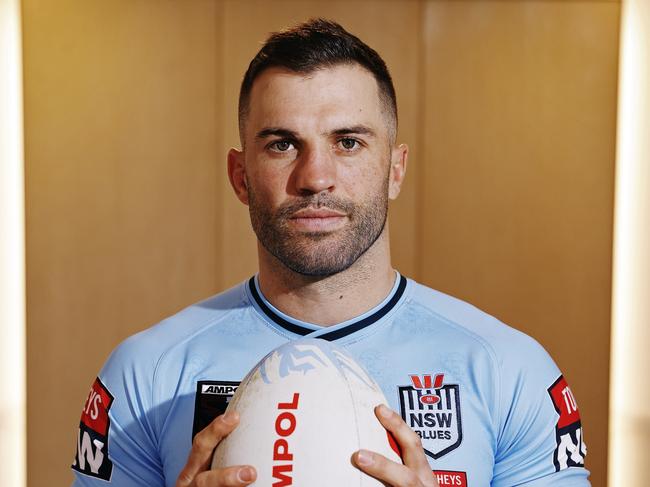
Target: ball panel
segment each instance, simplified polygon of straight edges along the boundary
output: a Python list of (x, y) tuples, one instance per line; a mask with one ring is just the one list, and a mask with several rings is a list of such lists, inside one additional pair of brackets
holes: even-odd
[(326, 341), (310, 339), (292, 342), (272, 351), (254, 367), (239, 387), (228, 408), (240, 412), (240, 425), (216, 448), (212, 467), (249, 463), (257, 468), (258, 478), (254, 485), (265, 486), (293, 485), (315, 487), (338, 485), (366, 487), (380, 487), (381, 483), (357, 470), (351, 463), (351, 454), (360, 448), (374, 450), (396, 461), (400, 461), (389, 445), (386, 432), (374, 415), (373, 406), (386, 402), (381, 390), (363, 368), (344, 350)]

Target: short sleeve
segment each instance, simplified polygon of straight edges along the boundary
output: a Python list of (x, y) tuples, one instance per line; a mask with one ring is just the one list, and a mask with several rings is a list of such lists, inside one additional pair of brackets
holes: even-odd
[(500, 365), (501, 384), (500, 397), (500, 428), (498, 436), (492, 487), (520, 486), (540, 487), (561, 485), (565, 487), (586, 487), (590, 485), (588, 478), (589, 472), (583, 467), (586, 450), (577, 402), (566, 381), (551, 358), (539, 344), (529, 337), (521, 335), (521, 343), (511, 351)]
[(75, 455), (72, 466), (75, 476), (73, 487), (84, 487), (113, 485), (117, 486), (150, 487), (164, 486), (164, 478), (157, 448), (153, 424), (151, 403), (153, 375), (155, 364), (152, 358), (138, 350), (133, 341), (129, 339), (120, 345), (111, 355), (91, 387), (81, 415)]

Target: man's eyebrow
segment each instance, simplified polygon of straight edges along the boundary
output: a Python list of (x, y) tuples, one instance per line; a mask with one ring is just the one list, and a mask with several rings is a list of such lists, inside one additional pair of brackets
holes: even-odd
[(363, 125), (356, 125), (349, 127), (345, 127), (332, 131), (330, 135), (341, 135), (354, 134), (365, 135), (375, 137), (376, 135), (375, 131), (371, 128), (367, 126)]
[[(293, 139), (298, 139), (298, 134), (291, 130), (278, 127), (267, 127), (258, 132), (255, 137), (258, 140), (264, 139), (272, 136)], [(355, 126), (342, 127), (329, 132), (328, 135), (344, 135), (353, 134), (366, 135), (374, 138), (376, 135), (375, 131), (369, 127), (364, 125), (353, 125)]]
[(256, 134), (255, 138), (259, 140), (267, 138), (271, 136), (276, 136), (278, 137), (296, 139), (298, 134), (290, 130), (276, 127), (269, 127), (264, 129), (263, 129)]

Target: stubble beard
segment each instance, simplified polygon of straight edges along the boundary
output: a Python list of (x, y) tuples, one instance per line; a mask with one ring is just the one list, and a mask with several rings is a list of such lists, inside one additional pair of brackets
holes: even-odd
[[(382, 233), (386, 223), (388, 207), (388, 176), (381, 187), (366, 203), (356, 203), (340, 198), (328, 193), (321, 193), (299, 198), (284, 204), (274, 211), (260, 201), (249, 183), (248, 188), (249, 210), (253, 229), (262, 246), (288, 268), (301, 275), (315, 277), (327, 277), (344, 271), (350, 267), (373, 245)], [(344, 228), (333, 231), (313, 232), (300, 232), (290, 227), (289, 220), (296, 212), (306, 208), (327, 208), (347, 215), (348, 221)]]

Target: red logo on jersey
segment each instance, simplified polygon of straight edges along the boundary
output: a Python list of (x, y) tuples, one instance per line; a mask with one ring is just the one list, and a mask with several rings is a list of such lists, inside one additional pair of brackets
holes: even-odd
[(467, 487), (467, 477), (465, 472), (455, 471), (450, 471), (434, 470), (433, 472), (437, 479), (439, 487)]
[(576, 401), (565, 379), (561, 376), (548, 391), (551, 396), (556, 410), (559, 413), (560, 417), (557, 424), (558, 428), (563, 428), (580, 421), (580, 417)]
[(103, 436), (107, 436), (108, 430), (108, 411), (112, 403), (113, 398), (106, 388), (99, 379), (96, 379), (92, 386), (82, 412), (81, 421), (84, 425)]
[[(411, 381), (414, 389), (418, 391), (427, 390), (431, 391), (434, 390), (438, 390), (443, 387), (444, 374), (437, 374), (434, 376), (426, 374), (422, 376), (416, 375), (410, 375)], [(419, 396), (419, 400), (422, 404), (431, 405), (438, 403), (440, 401), (440, 397), (435, 394), (425, 394)]]
[(553, 461), (557, 471), (572, 467), (583, 467), (586, 453), (586, 447), (584, 443), (579, 412), (577, 404), (572, 392), (563, 376), (561, 376), (547, 389), (553, 403), (555, 409), (559, 416), (556, 428), (556, 449), (554, 453)]
[(442, 387), (444, 378), (444, 374), (437, 374), (434, 376), (427, 374), (422, 376), (414, 375), (410, 375), (411, 380), (412, 384), (415, 389), (438, 389)]

